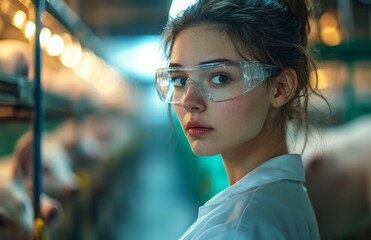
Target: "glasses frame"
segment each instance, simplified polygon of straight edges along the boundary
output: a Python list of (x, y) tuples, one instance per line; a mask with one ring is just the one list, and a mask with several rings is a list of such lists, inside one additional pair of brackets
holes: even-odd
[(160, 80), (162, 75), (171, 72), (181, 71), (184, 72), (191, 72), (197, 70), (207, 69), (214, 68), (220, 66), (224, 66), (228, 65), (239, 66), (244, 71), (243, 74), (245, 82), (248, 81), (253, 82), (253, 86), (249, 88), (246, 88), (243, 92), (236, 96), (229, 98), (220, 100), (216, 100), (212, 98), (211, 94), (206, 95), (204, 91), (200, 91), (198, 81), (190, 77), (186, 80), (188, 85), (189, 80), (193, 82), (197, 85), (197, 89), (204, 98), (215, 102), (220, 102), (229, 100), (233, 99), (253, 90), (259, 85), (266, 80), (282, 72), (281, 68), (275, 65), (267, 64), (262, 63), (258, 61), (247, 61), (223, 61), (203, 64), (192, 66), (180, 67), (176, 67), (160, 68), (156, 70), (155, 82), (157, 94), (161, 100), (167, 103), (174, 104), (178, 104), (183, 102), (183, 100), (175, 101), (168, 98), (161, 89), (163, 85), (161, 85)]

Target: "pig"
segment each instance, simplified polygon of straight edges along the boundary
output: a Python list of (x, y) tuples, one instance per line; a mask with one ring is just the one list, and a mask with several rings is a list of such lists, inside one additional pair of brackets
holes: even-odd
[(129, 127), (127, 122), (114, 115), (105, 115), (95, 114), (93, 115), (85, 116), (84, 119), (79, 120), (73, 119), (68, 119), (57, 128), (53, 133), (53, 137), (67, 149), (71, 157), (76, 168), (81, 168), (86, 170), (93, 171), (98, 167), (100, 168), (102, 163), (107, 160), (118, 159), (125, 147), (129, 145), (131, 139), (130, 134), (133, 130)]
[[(106, 182), (114, 176), (110, 176), (115, 172), (111, 167), (117, 167), (117, 164), (112, 164), (112, 160), (119, 160), (120, 154), (128, 148), (134, 130), (128, 126), (130, 124), (120, 115), (104, 114), (99, 112), (91, 115), (85, 115), (83, 119), (68, 119), (65, 121), (52, 132), (54, 138), (67, 148), (73, 160), (75, 168), (79, 170), (79, 174), (84, 181), (82, 185), (81, 204), (73, 207), (79, 209), (72, 212), (72, 217), (66, 212), (67, 217), (71, 217), (70, 223), (78, 222), (80, 228), (75, 230), (76, 235), (82, 234), (82, 232), (98, 236), (101, 226), (107, 226), (101, 223), (107, 218), (107, 213), (110, 209), (102, 208), (102, 206), (112, 206), (112, 199), (106, 197), (112, 195), (111, 190), (107, 189)], [(94, 226), (94, 228), (90, 227), (86, 228), (86, 226)]]
[[(42, 140), (42, 157), (43, 179), (43, 186), (45, 193), (55, 198), (60, 199), (72, 197), (78, 193), (79, 189), (76, 175), (73, 171), (70, 157), (63, 146), (50, 135), (45, 133)], [(19, 154), (20, 163), (25, 174), (27, 188), (31, 189), (33, 178), (33, 168), (32, 153), (33, 139), (32, 134), (28, 132), (18, 140), (16, 150)]]
[(76, 119), (70, 118), (65, 121), (53, 131), (53, 136), (67, 151), (70, 156), (73, 160), (73, 166), (76, 168), (90, 169), (97, 164), (98, 160), (101, 155), (101, 145), (98, 139), (94, 135), (92, 131), (87, 131), (82, 121)]
[(40, 201), (41, 201), (40, 214), (46, 225), (50, 228), (55, 228), (60, 226), (64, 219), (64, 210), (61, 203), (56, 199), (51, 197), (48, 195), (44, 193), (42, 193)]
[[(85, 118), (81, 125), (81, 129), (83, 142), (88, 143), (87, 139), (95, 139), (96, 143), (95, 141), (94, 155), (96, 158), (104, 161), (109, 160), (119, 160), (122, 156), (125, 151), (127, 151), (130, 145), (135, 139), (135, 130), (134, 125), (126, 118), (121, 114), (117, 112), (110, 112), (106, 113), (100, 112), (96, 114)], [(91, 142), (90, 144), (92, 147), (93, 145)]]
[(23, 178), (17, 164), (16, 159), (12, 156), (7, 156), (0, 160), (0, 196), (0, 239), (18, 240), (32, 239), (33, 231), (33, 220), (34, 216), (31, 202), (23, 183)]
[[(3, 157), (0, 161), (0, 239), (7, 239), (11, 240), (20, 239), (32, 239), (33, 233), (33, 229), (34, 213), (32, 203), (33, 195), (30, 189), (26, 189), (24, 182), (24, 176), (21, 168), (19, 164), (19, 159), (16, 152), (14, 155)], [(48, 228), (59, 226), (63, 218), (63, 210), (58, 200), (52, 198), (45, 194), (42, 194), (40, 201), (40, 214), (45, 223)]]
[(10, 39), (8, 40), (0, 40), (0, 71), (10, 74), (22, 75), (28, 77), (29, 75), (29, 71), (31, 60), (31, 53), (29, 45), (25, 42)]
[[(322, 239), (340, 239), (352, 236), (359, 237), (371, 229), (371, 115), (365, 115), (343, 125), (326, 129), (321, 134), (309, 139), (308, 145), (303, 154), (303, 159), (306, 171), (306, 186), (316, 214)], [(371, 235), (368, 233), (365, 239), (370, 239)]]

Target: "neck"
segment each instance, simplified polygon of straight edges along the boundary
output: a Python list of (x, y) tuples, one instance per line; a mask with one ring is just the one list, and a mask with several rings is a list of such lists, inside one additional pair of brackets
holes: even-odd
[(260, 133), (252, 139), (239, 147), (232, 152), (226, 153), (222, 153), (221, 155), (223, 159), (225, 169), (229, 180), (229, 184), (232, 185), (238, 181), (247, 174), (263, 163), (272, 158), (283, 154), (287, 154), (288, 150), (286, 142), (284, 135), (284, 128), (282, 127), (280, 128), (273, 124), (266, 124)]

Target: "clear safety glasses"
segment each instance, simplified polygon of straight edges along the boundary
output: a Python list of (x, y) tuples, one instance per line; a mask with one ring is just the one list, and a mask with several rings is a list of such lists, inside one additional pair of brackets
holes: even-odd
[(280, 68), (273, 65), (263, 64), (256, 61), (248, 61), (234, 62), (226, 61), (187, 67), (177, 67), (163, 68), (156, 70), (156, 86), (157, 92), (161, 100), (168, 103), (182, 103), (190, 85), (193, 83), (200, 94), (207, 99), (218, 102), (232, 99), (242, 95), (254, 89), (255, 87), (268, 78), (280, 72)]

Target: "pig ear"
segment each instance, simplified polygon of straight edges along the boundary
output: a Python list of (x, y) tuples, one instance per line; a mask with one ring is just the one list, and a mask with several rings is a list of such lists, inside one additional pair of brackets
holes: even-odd
[(21, 137), (18, 142), (15, 149), (15, 153), (14, 153), (18, 167), (18, 171), (25, 177), (29, 176), (32, 170), (32, 166), (33, 146), (33, 140), (32, 135), (29, 131), (28, 133)]
[(309, 175), (312, 172), (316, 172), (320, 171), (320, 170), (323, 166), (324, 161), (324, 157), (323, 153), (319, 153), (314, 155), (307, 161), (306, 170)]

